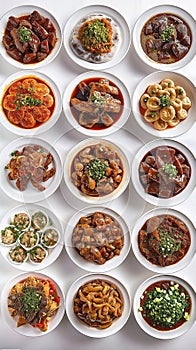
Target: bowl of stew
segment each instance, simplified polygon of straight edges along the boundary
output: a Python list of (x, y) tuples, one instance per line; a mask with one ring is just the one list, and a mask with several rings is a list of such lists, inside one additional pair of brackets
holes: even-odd
[(154, 205), (161, 206), (174, 206), (186, 200), (192, 193), (195, 187), (195, 160), (193, 155), (190, 150), (180, 143), (172, 140), (166, 139), (159, 140), (157, 139), (148, 143), (141, 148), (136, 155), (132, 163), (132, 181), (136, 190), (141, 197), (148, 202)]
[(108, 135), (115, 132), (124, 125), (128, 118), (130, 113), (130, 99), (128, 90), (120, 79), (113, 75), (105, 72), (91, 71), (82, 74), (73, 79), (67, 87), (64, 93), (63, 100), (63, 107), (64, 113), (70, 124), (78, 131), (86, 135), (93, 137), (100, 137)]
[(132, 34), (133, 44), (138, 55), (146, 64), (156, 69), (165, 70), (174, 70), (184, 66), (192, 60), (195, 54), (195, 45), (196, 41), (195, 32), (195, 21), (191, 14), (179, 7), (171, 5), (160, 5), (147, 10), (141, 15), (136, 22)]
[(190, 284), (181, 278), (174, 275), (168, 275), (156, 275), (149, 278), (142, 283), (141, 284), (136, 291), (133, 303), (133, 309), (135, 318), (138, 324), (143, 330), (145, 332), (151, 336), (160, 339), (172, 339), (181, 336), (191, 328), (195, 322), (196, 302), (195, 292)]
[(1, 84), (0, 91), (0, 108), (1, 122), (4, 127), (14, 133), (23, 136), (30, 136), (42, 133), (50, 129), (58, 120), (62, 107), (61, 94), (55, 82), (48, 76), (40, 72), (29, 70), (22, 70), (11, 75)]
[(78, 211), (71, 217), (66, 226), (65, 233), (65, 249), (71, 259), (76, 265), (85, 270), (92, 272), (103, 272), (108, 271), (117, 267), (123, 262), (129, 252), (130, 246), (130, 234), (127, 225), (122, 217), (113, 210), (99, 206), (91, 206)]
[(113, 143), (104, 139), (97, 139), (89, 138), (91, 139), (86, 139), (75, 145), (68, 153), (64, 165), (64, 177), (65, 183), (72, 194), (82, 201), (83, 201), (93, 204), (101, 204), (117, 198), (124, 192), (128, 184), (130, 176), (130, 170), (129, 163), (126, 156), (121, 148)]
[(0, 22), (0, 52), (5, 60), (16, 67), (22, 69), (36, 69), (50, 63), (57, 55), (61, 47), (62, 39), (61, 29), (57, 21), (50, 12), (40, 7), (32, 5), (23, 5), (11, 9), (2, 16)]
[(145, 267), (152, 271), (159, 273), (173, 273), (186, 267), (191, 261), (195, 253), (195, 247), (196, 243), (195, 238), (195, 229), (193, 224), (189, 218), (181, 212), (168, 208), (156, 208), (145, 213), (138, 219), (133, 228), (131, 236), (133, 251), (138, 261)]

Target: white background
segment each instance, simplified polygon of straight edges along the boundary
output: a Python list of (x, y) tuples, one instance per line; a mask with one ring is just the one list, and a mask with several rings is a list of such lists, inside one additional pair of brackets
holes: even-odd
[[(0, 312), (0, 348), (30, 350), (38, 349), (49, 350), (53, 349), (58, 350), (92, 350), (110, 349), (137, 350), (157, 350), (180, 350), (185, 349), (196, 350), (195, 326), (187, 333), (178, 339), (163, 341), (152, 338), (143, 332), (137, 324), (132, 313), (123, 329), (115, 335), (105, 339), (92, 339), (82, 335), (71, 326), (66, 316), (55, 330), (49, 334), (38, 338), (27, 338), (16, 333), (8, 328)], [(102, 1), (80, 0), (52, 0), (29, 0), (28, 3), (44, 7), (55, 16), (62, 29), (66, 21), (73, 12), (83, 6), (91, 4), (104, 4), (112, 7), (120, 12), (125, 17), (131, 29), (139, 15), (144, 11), (156, 5), (165, 3), (160, 0), (106, 0)], [(116, 75), (125, 83), (131, 94), (139, 81), (154, 70), (141, 63), (132, 46), (127, 56), (122, 62), (108, 71)], [(67, 56), (63, 47), (54, 62), (39, 70), (49, 75), (56, 83), (62, 92), (70, 81), (85, 70), (73, 63)], [(118, 211), (126, 221), (131, 229), (137, 217), (147, 210), (153, 208), (151, 205), (147, 204), (138, 196), (130, 183), (129, 187), (121, 197), (110, 204), (111, 208)], [(118, 268), (111, 271), (110, 275), (117, 277), (125, 284), (132, 298), (138, 285), (153, 273), (142, 267), (135, 258), (131, 250), (129, 255), (123, 264)], [(62, 113), (56, 125), (48, 132), (39, 136), (55, 145), (64, 161), (67, 149), (85, 137), (71, 129)], [(67, 289), (74, 280), (86, 272), (72, 264), (64, 249), (55, 263), (42, 271), (58, 281), (66, 294)], [(131, 115), (123, 130), (108, 138), (125, 146), (127, 154), (131, 156), (140, 148), (143, 143), (153, 139), (138, 127)], [(60, 188), (49, 199), (41, 201), (40, 205), (44, 205), (54, 211), (60, 219), (64, 227), (68, 219), (77, 209), (85, 207), (85, 205), (75, 201), (66, 190), (64, 197)], [(20, 272), (11, 266), (0, 256), (0, 291), (9, 278)], [(195, 213), (196, 204), (195, 192), (183, 203), (175, 207), (190, 217), (195, 225)], [(186, 279), (196, 288), (195, 272), (196, 268), (196, 259), (194, 258), (190, 265), (176, 275)], [(194, 127), (184, 135), (175, 139), (186, 145), (194, 152), (196, 127)], [(0, 213), (1, 217), (10, 208), (18, 205), (19, 203), (8, 198), (4, 193), (0, 190)], [(196, 3), (192, 0), (181, 1), (173, 0), (168, 0), (167, 3), (183, 7), (196, 18)], [(9, 65), (0, 57), (0, 82), (12, 73), (16, 72), (16, 68)], [(196, 83), (196, 58), (191, 63), (179, 71)], [(1, 0), (0, 11), (1, 15), (11, 8), (26, 3), (21, 0)], [(0, 149), (18, 136), (12, 134), (0, 127)]]

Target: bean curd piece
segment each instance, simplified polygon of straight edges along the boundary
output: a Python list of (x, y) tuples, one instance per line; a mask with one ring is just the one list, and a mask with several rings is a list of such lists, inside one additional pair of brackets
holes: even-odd
[(177, 111), (177, 117), (181, 120), (183, 120), (187, 118), (187, 111), (184, 109), (179, 110), (181, 111)]
[(146, 105), (148, 109), (152, 111), (156, 111), (161, 109), (160, 102), (159, 98), (157, 97), (150, 97), (147, 102)]
[(174, 127), (178, 125), (180, 121), (180, 119), (179, 118), (175, 118), (173, 119), (169, 121), (168, 120), (168, 124), (170, 127)]
[(152, 84), (154, 85), (150, 85), (147, 90), (147, 93), (151, 96), (157, 96), (155, 95), (159, 92), (157, 91), (162, 89), (162, 86), (159, 84)]
[(174, 88), (165, 88), (165, 91), (169, 92), (169, 95), (172, 100), (176, 98), (176, 92)]
[(145, 113), (144, 117), (146, 121), (150, 122), (154, 122), (158, 120), (159, 118), (159, 113), (161, 112), (157, 111), (150, 111), (148, 108), (147, 111)]
[(187, 95), (186, 97), (182, 99), (182, 107), (185, 109), (189, 109), (191, 106), (191, 101), (189, 97)]
[(158, 119), (158, 120), (154, 122), (154, 125), (155, 129), (160, 130), (158, 131), (164, 130), (168, 127), (168, 123), (160, 119)]
[(121, 294), (116, 285), (110, 282), (108, 282), (101, 280), (97, 279), (91, 281), (80, 287), (73, 301), (73, 308), (74, 312), (78, 318), (90, 326), (96, 328), (100, 329), (104, 329), (110, 327), (113, 321), (118, 318), (122, 315), (124, 303)]
[(162, 89), (169, 88), (174, 88), (175, 85), (173, 80), (169, 79), (166, 79), (162, 80), (160, 84), (162, 87)]
[(146, 104), (148, 100), (150, 97), (150, 95), (146, 93), (144, 94), (143, 94), (140, 100), (141, 106), (143, 109), (147, 109), (148, 108)]
[(174, 98), (176, 99), (172, 100), (172, 105), (176, 111), (180, 111), (182, 108), (182, 101), (178, 98)]
[(175, 89), (176, 93), (176, 97), (180, 99), (184, 99), (182, 98), (186, 97), (186, 92), (184, 88), (180, 86), (176, 86)]
[(173, 119), (175, 116), (175, 109), (171, 106), (167, 107), (165, 107), (160, 110), (160, 119), (166, 122), (168, 122), (168, 121)]

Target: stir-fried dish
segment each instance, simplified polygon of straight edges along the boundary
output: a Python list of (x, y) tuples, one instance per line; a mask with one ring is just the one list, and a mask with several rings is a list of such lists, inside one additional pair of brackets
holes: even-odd
[(15, 245), (11, 250), (10, 248), (8, 255), (9, 253), (9, 257), (12, 262), (12, 263), (21, 264), (25, 262), (28, 258), (28, 254), (26, 250), (21, 246), (19, 245)]
[(188, 228), (185, 223), (176, 217), (169, 215), (159, 215), (151, 218), (146, 221), (140, 230), (138, 234), (138, 245), (141, 252), (146, 259), (152, 263), (156, 265), (164, 266), (168, 266), (176, 263), (180, 261), (186, 254), (190, 246), (191, 242), (190, 233)]
[(97, 144), (88, 146), (80, 151), (74, 158), (71, 167), (71, 178), (74, 185), (82, 192), (87, 195), (92, 196), (103, 196), (112, 193), (120, 184), (122, 180), (123, 176), (123, 168), (121, 160), (116, 151), (110, 147), (102, 144), (97, 143)]
[(168, 13), (165, 13), (156, 15), (148, 20), (145, 24), (142, 30), (140, 39), (142, 47), (147, 56), (156, 62), (166, 64), (174, 63), (182, 59), (188, 52), (191, 46), (192, 42), (192, 35), (191, 30), (188, 24), (181, 18), (175, 15)]
[(70, 41), (71, 47), (75, 54), (84, 60), (94, 63), (101, 63), (107, 61), (111, 59), (115, 53), (119, 45), (120, 36), (118, 24), (112, 19), (102, 14), (91, 14), (84, 18), (79, 21), (74, 28), (71, 36)]
[(100, 329), (105, 329), (111, 326), (113, 322), (121, 316), (123, 312), (124, 302), (123, 298), (120, 291), (117, 286), (113, 283), (103, 280), (97, 279), (89, 282), (81, 286), (78, 291), (73, 301), (73, 306), (74, 312), (80, 320), (84, 322), (91, 327), (94, 327)]
[(38, 11), (34, 11), (30, 14), (19, 17), (10, 16), (7, 23), (4, 34), (3, 39), (3, 44), (9, 56), (10, 56), (15, 60), (25, 64), (36, 63), (41, 61), (45, 59), (51, 52), (55, 45), (57, 41), (56, 33), (56, 29), (54, 25), (49, 18), (43, 17)]
[(190, 296), (184, 287), (174, 281), (167, 280), (163, 280), (152, 284), (144, 291), (141, 297), (139, 311), (142, 315), (145, 321), (152, 327), (159, 330), (164, 331), (175, 329), (179, 327), (189, 320), (191, 309), (191, 300)]
[(146, 121), (152, 124), (153, 127), (159, 131), (174, 127), (187, 118), (189, 110), (192, 104), (190, 99), (187, 95), (185, 90), (182, 86), (176, 85), (173, 80), (166, 78), (159, 83), (156, 83), (148, 86), (146, 90), (142, 96), (141, 96), (139, 105), (141, 113)]
[(59, 239), (59, 234), (57, 230), (53, 227), (47, 227), (42, 234), (41, 240), (43, 245), (48, 248), (53, 248), (58, 243)]
[(52, 115), (54, 110), (55, 104), (55, 98), (52, 90), (46, 82), (36, 77), (29, 77), (31, 76), (14, 81), (7, 89), (4, 95), (2, 100), (3, 110), (6, 117), (10, 123), (18, 126), (25, 129), (29, 129), (38, 127), (47, 121)]
[(38, 245), (36, 246), (32, 249), (29, 251), (29, 258), (31, 262), (40, 264), (43, 260), (45, 260), (46, 257), (48, 253), (47, 252), (41, 245)]
[(124, 102), (122, 94), (118, 87), (110, 81), (104, 78), (92, 78), (81, 81), (73, 92), (70, 101), (71, 111), (73, 115), (80, 125), (86, 128), (96, 130), (107, 128), (114, 124), (120, 117), (122, 113), (123, 109)]
[(15, 181), (16, 187), (21, 191), (25, 191), (25, 190), (29, 181), (38, 191), (43, 191), (47, 188), (41, 184), (47, 181), (55, 175), (56, 169), (54, 162), (53, 155), (41, 146), (32, 144), (24, 146), (21, 151), (16, 150), (11, 153), (11, 159), (5, 169), (9, 169), (8, 178), (11, 181)]
[(99, 212), (94, 213), (80, 218), (77, 224), (74, 228), (72, 235), (72, 243), (73, 247), (75, 247), (77, 251), (85, 260), (99, 264), (103, 264), (114, 257), (120, 255), (122, 249), (124, 245), (124, 236), (123, 231), (121, 227), (117, 221), (110, 215)]
[(57, 312), (60, 305), (60, 301), (55, 284), (50, 280), (38, 278), (33, 276), (30, 276), (24, 280), (19, 282), (11, 288), (8, 298), (8, 308), (11, 316), (15, 319), (17, 323), (17, 327), (19, 327), (27, 324), (38, 329), (43, 332), (47, 331), (48, 327), (48, 322), (54, 317)]
[(187, 186), (191, 176), (191, 167), (186, 157), (181, 152), (176, 149), (172, 147), (166, 146), (161, 146), (153, 149), (145, 155), (140, 163), (139, 170), (139, 175), (141, 183), (145, 190), (149, 194), (161, 198), (170, 198), (178, 194), (185, 189), (186, 185)]

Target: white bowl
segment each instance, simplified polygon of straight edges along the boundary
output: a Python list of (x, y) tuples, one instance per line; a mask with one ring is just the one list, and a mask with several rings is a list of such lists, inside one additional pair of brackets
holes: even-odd
[[(2, 56), (7, 62), (20, 69), (37, 69), (46, 65), (54, 60), (58, 53), (61, 47), (62, 43), (62, 36), (61, 29), (57, 21), (50, 12), (49, 12), (45, 9), (37, 6), (31, 5), (22, 5), (17, 7), (13, 8), (8, 11), (1, 17), (0, 22), (0, 52)], [(55, 45), (55, 46), (49, 55), (42, 61), (36, 63), (26, 64), (17, 61), (7, 54), (6, 50), (2, 42), (2, 40), (9, 16), (19, 17), (21, 16), (28, 15), (35, 10), (39, 12), (39, 13), (45, 17), (50, 19), (54, 25), (56, 30), (57, 39), (58, 39)]]
[(28, 216), (29, 222), (28, 226), (27, 227), (23, 229), (22, 227), (22, 229), (18, 228), (19, 231), (26, 231), (30, 228), (31, 224), (31, 218), (28, 212), (26, 211), (22, 211), (24, 212), (16, 212), (12, 215), (14, 216), (12, 217), (10, 222), (14, 225), (15, 225), (14, 221), (15, 217), (15, 215), (22, 214), (26, 214)]
[[(44, 229), (42, 232), (41, 238), (41, 242), (43, 246), (44, 247), (48, 249), (52, 249), (56, 247), (58, 245), (60, 238), (60, 234), (56, 227), (52, 226), (49, 226), (45, 228)], [(52, 246), (48, 246), (43, 242), (43, 238), (44, 234), (48, 229), (52, 229), (55, 230), (58, 236), (58, 239), (56, 243)]]
[[(149, 278), (142, 283), (141, 283), (136, 292), (134, 297), (133, 306), (133, 310), (135, 318), (137, 322), (144, 332), (155, 338), (162, 339), (172, 339), (178, 337), (182, 335), (190, 329), (193, 325), (195, 321), (196, 307), (196, 298), (195, 293), (193, 289), (190, 284), (181, 278), (173, 275), (156, 275)], [(167, 280), (172, 281), (181, 285), (186, 289), (189, 294), (191, 298), (192, 304), (190, 316), (189, 320), (184, 323), (179, 327), (175, 329), (171, 330), (164, 331), (158, 330), (152, 327), (146, 322), (141, 314), (138, 310), (140, 306), (140, 299), (143, 293), (150, 285), (163, 280)]]
[[(108, 271), (112, 269), (116, 268), (124, 261), (128, 254), (130, 249), (130, 234), (127, 225), (123, 219), (119, 214), (112, 210), (108, 208), (100, 207), (96, 206), (92, 206), (83, 209), (77, 212), (71, 217), (66, 226), (65, 233), (65, 248), (69, 256), (74, 263), (81, 268), (87, 271), (100, 273)], [(122, 229), (124, 236), (124, 245), (119, 256), (115, 255), (112, 259), (108, 260), (102, 265), (85, 260), (76, 250), (72, 243), (72, 236), (73, 230), (76, 225), (81, 217), (91, 215), (95, 212), (101, 212), (110, 216), (114, 218), (120, 225)]]
[[(42, 211), (38, 210), (35, 210), (31, 215), (31, 223), (32, 227), (40, 232), (42, 232), (43, 228), (44, 230), (47, 225), (48, 227), (49, 220), (48, 215), (45, 211), (41, 210)], [(35, 214), (38, 213), (40, 212), (44, 215), (42, 216), (45, 216), (46, 221), (46, 225), (42, 228), (38, 229), (35, 227), (33, 225), (32, 220), (34, 219), (32, 219)]]
[[(130, 98), (129, 93), (126, 87), (120, 79), (113, 75), (109, 73), (103, 72), (96, 72), (90, 71), (81, 74), (71, 81), (65, 90), (63, 97), (63, 107), (64, 113), (69, 122), (72, 126), (74, 128), (78, 131), (82, 133), (91, 137), (103, 137), (113, 133), (120, 129), (125, 123), (129, 116), (131, 108), (130, 103)], [(82, 81), (93, 77), (96, 78), (103, 78), (107, 79), (115, 84), (119, 89), (123, 95), (124, 103), (123, 109), (122, 113), (117, 121), (109, 127), (99, 130), (89, 129), (82, 126), (79, 123), (72, 114), (70, 106), (71, 95), (78, 84)]]
[(7, 249), (7, 253), (6, 257), (7, 261), (11, 264), (13, 264), (13, 266), (17, 268), (17, 266), (23, 266), (23, 264), (25, 264), (29, 258), (29, 253), (26, 249), (25, 252), (26, 250), (26, 258), (22, 261), (24, 262), (19, 262), (12, 260), (9, 254), (9, 252), (10, 252), (16, 248), (17, 247), (23, 248), (24, 249), (20, 244), (14, 244), (16, 245), (12, 247), (9, 251)]
[[(129, 26), (123, 16), (118, 12), (112, 8), (104, 5), (92, 5), (86, 6), (81, 8), (72, 14), (66, 23), (63, 33), (64, 33), (63, 37), (63, 41), (65, 49), (69, 57), (77, 64), (87, 69), (98, 70), (102, 69), (107, 69), (121, 62), (126, 55), (128, 51), (131, 42)], [(94, 63), (86, 61), (77, 56), (72, 50), (70, 43), (70, 37), (76, 24), (80, 22), (84, 18), (88, 15), (92, 15), (95, 14), (102, 14), (114, 20), (118, 24), (120, 33), (120, 43), (116, 53), (114, 55), (109, 61), (101, 63)]]
[[(60, 235), (60, 238), (58, 244), (52, 250), (51, 248), (48, 257), (44, 259), (42, 263), (36, 264), (36, 270), (40, 270), (49, 266), (50, 265), (57, 259), (61, 252), (63, 247), (63, 228), (61, 223), (57, 217), (55, 213), (55, 210), (51, 210), (45, 207), (37, 205), (38, 204), (25, 204), (18, 206), (11, 209), (5, 213), (0, 222), (0, 230), (4, 228), (14, 215), (16, 213), (24, 211), (28, 213), (31, 216), (33, 212), (42, 211), (47, 214), (52, 221), (53, 222), (53, 226), (57, 229)], [(35, 267), (29, 259), (21, 264), (13, 265), (13, 262), (9, 259), (8, 252), (10, 247), (8, 247), (2, 246), (0, 251), (3, 257), (10, 265), (15, 267), (20, 270), (27, 271), (34, 271)]]
[(32, 264), (36, 266), (38, 266), (43, 263), (46, 258), (47, 260), (48, 254), (48, 252), (43, 245), (38, 244), (32, 248), (33, 250), (33, 248), (37, 248), (37, 247), (42, 249), (45, 253), (45, 258), (41, 261), (43, 262), (36, 262), (31, 259), (31, 249), (29, 251), (29, 259)]
[(32, 232), (36, 237), (36, 240), (33, 246), (29, 247), (27, 247), (23, 244), (21, 242), (21, 238), (24, 234), (28, 233), (26, 231), (21, 233), (19, 237), (18, 238), (18, 242), (21, 246), (24, 249), (29, 252), (32, 249), (36, 246), (38, 245), (39, 239), (39, 234), (34, 230), (30, 229), (29, 231), (28, 229), (28, 232)]
[[(64, 315), (65, 310), (64, 301), (64, 294), (61, 288), (56, 281), (53, 280), (50, 276), (36, 272), (29, 273), (21, 273), (12, 277), (5, 285), (2, 291), (1, 298), (1, 308), (3, 316), (8, 326), (13, 330), (19, 334), (30, 337), (35, 337), (45, 335), (49, 333), (55, 329), (61, 321)], [(45, 332), (41, 332), (38, 328), (35, 328), (29, 325), (24, 325), (20, 327), (16, 327), (16, 321), (10, 314), (8, 310), (7, 301), (8, 296), (11, 289), (15, 284), (25, 279), (30, 276), (34, 276), (41, 279), (50, 280), (56, 285), (57, 292), (60, 297), (60, 306), (56, 314), (48, 323), (48, 328)]]
[[(62, 176), (62, 167), (60, 158), (56, 150), (47, 142), (41, 139), (32, 137), (33, 138), (26, 138), (22, 137), (24, 138), (19, 138), (15, 140), (10, 143), (1, 151), (0, 156), (0, 186), (5, 193), (10, 197), (18, 201), (28, 203), (33, 203), (45, 199), (54, 193), (58, 187), (60, 183)], [(4, 168), (9, 163), (10, 159), (10, 153), (18, 149), (20, 150), (26, 145), (39, 145), (46, 149), (47, 151), (51, 153), (54, 159), (54, 163), (56, 167), (56, 172), (54, 176), (44, 183), (46, 188), (44, 191), (40, 191), (34, 188), (29, 182), (25, 191), (19, 191), (15, 185), (15, 181), (11, 181), (8, 179), (7, 172)]]
[[(88, 274), (81, 277), (75, 281), (73, 283), (70, 287), (67, 293), (66, 298), (66, 310), (67, 316), (72, 325), (80, 332), (84, 335), (95, 338), (103, 338), (114, 334), (120, 330), (124, 326), (128, 319), (131, 311), (131, 302), (129, 294), (127, 290), (123, 284), (118, 280), (114, 277), (103, 274)], [(110, 283), (114, 283), (120, 291), (122, 295), (124, 302), (124, 306), (122, 316), (115, 320), (114, 321), (111, 326), (105, 329), (98, 329), (89, 326), (80, 320), (75, 314), (73, 310), (73, 300), (79, 288), (83, 285), (95, 279), (100, 279)]]
[[(130, 176), (130, 169), (128, 161), (122, 149), (110, 141), (102, 139), (96, 139), (90, 138), (82, 141), (77, 144), (69, 151), (65, 160), (64, 167), (64, 180), (68, 188), (72, 194), (82, 201), (92, 204), (102, 204), (115, 199), (121, 195), (125, 190), (128, 184)], [(123, 178), (119, 186), (112, 192), (104, 196), (96, 197), (86, 195), (79, 190), (73, 183), (71, 179), (71, 168), (72, 162), (75, 156), (83, 149), (89, 146), (98, 144), (100, 143), (113, 149), (118, 155), (122, 162), (123, 166)]]
[[(194, 112), (196, 104), (196, 89), (193, 83), (185, 76), (175, 72), (166, 71), (162, 72), (161, 71), (152, 73), (141, 80), (137, 86), (132, 96), (132, 111), (135, 119), (142, 129), (147, 132), (157, 137), (164, 138), (171, 138), (176, 137), (190, 130), (193, 125), (195, 121), (195, 114)], [(181, 86), (186, 90), (187, 96), (191, 99), (192, 105), (188, 112), (188, 116), (185, 120), (181, 121), (176, 127), (172, 127), (161, 131), (156, 130), (151, 123), (147, 122), (141, 114), (140, 112), (139, 105), (140, 98), (144, 93), (147, 87), (152, 84), (159, 83), (164, 79), (168, 78), (173, 80), (175, 84)]]
[(37, 71), (27, 70), (29, 71), (19, 71), (11, 75), (1, 84), (0, 89), (0, 102), (2, 102), (5, 93), (11, 85), (18, 80), (22, 79), (29, 78), (29, 77), (41, 80), (48, 85), (51, 89), (53, 93), (55, 101), (54, 102), (55, 106), (53, 112), (48, 120), (37, 127), (32, 128), (28, 129), (23, 128), (9, 122), (3, 110), (2, 103), (0, 103), (0, 121), (3, 126), (8, 130), (18, 135), (25, 136), (31, 136), (40, 134), (52, 128), (52, 127), (57, 121), (61, 112), (62, 106), (61, 94), (57, 86), (52, 79), (48, 76), (44, 74)]
[[(186, 267), (191, 261), (194, 256), (196, 249), (196, 244), (195, 229), (193, 224), (188, 217), (186, 217), (183, 213), (173, 209), (167, 208), (158, 208), (149, 211), (143, 214), (136, 222), (131, 233), (131, 242), (133, 251), (138, 261), (146, 268), (157, 273), (161, 273), (168, 274), (176, 272)], [(163, 266), (156, 265), (147, 260), (141, 252), (138, 245), (138, 235), (139, 231), (148, 219), (160, 215), (171, 215), (178, 218), (185, 223), (189, 230), (191, 239), (191, 243), (189, 248), (185, 256), (180, 260), (176, 263), (171, 265), (162, 267)]]
[[(8, 227), (14, 227), (12, 228), (16, 227), (11, 223), (11, 220), (10, 223), (9, 223), (5, 226), (0, 229), (0, 244), (4, 247), (12, 247), (16, 245), (18, 238), (17, 238), (15, 242), (10, 244), (3, 243), (2, 238), (2, 233), (1, 231)], [(18, 235), (20, 231), (17, 230), (18, 232), (17, 231)]]
[[(146, 64), (150, 66), (155, 69), (161, 70), (172, 71), (180, 68), (184, 66), (190, 62), (196, 54), (195, 50), (196, 44), (195, 25), (195, 21), (193, 17), (187, 12), (183, 9), (179, 7), (171, 5), (165, 5), (161, 5), (150, 8), (141, 15), (137, 20), (134, 26), (132, 33), (132, 39), (134, 47), (140, 59)], [(152, 17), (162, 13), (170, 13), (178, 16), (184, 20), (189, 26), (191, 30), (192, 34), (192, 44), (187, 54), (181, 59), (175, 63), (167, 64), (158, 63), (149, 58), (145, 53), (142, 48), (140, 41), (140, 35), (143, 27), (148, 20)]]
[[(135, 156), (135, 157), (132, 163), (132, 172), (131, 179), (132, 177), (132, 182), (136, 190), (141, 197), (148, 202), (154, 205), (164, 207), (168, 207), (176, 205), (186, 200), (190, 196), (193, 191), (195, 187), (196, 177), (195, 160), (193, 155), (189, 149), (185, 146), (179, 142), (167, 139), (158, 139), (151, 141), (142, 147)], [(188, 183), (184, 189), (173, 197), (169, 198), (159, 198), (149, 194), (145, 192), (145, 190), (141, 183), (139, 176), (139, 167), (140, 163), (146, 154), (151, 150), (160, 146), (167, 146), (172, 147), (176, 149), (186, 156), (191, 167), (191, 175)]]

